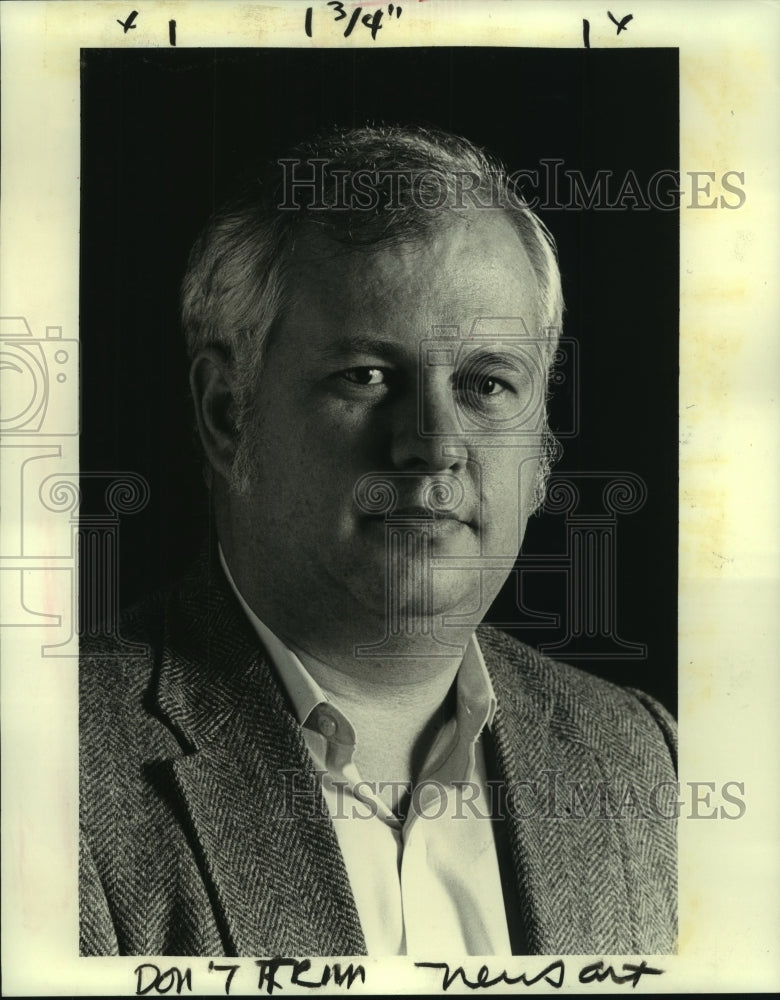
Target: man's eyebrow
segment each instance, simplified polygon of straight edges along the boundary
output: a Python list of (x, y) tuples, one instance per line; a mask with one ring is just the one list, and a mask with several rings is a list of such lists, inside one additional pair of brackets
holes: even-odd
[(459, 359), (459, 367), (469, 370), (477, 366), (488, 368), (493, 366), (500, 368), (508, 368), (520, 374), (530, 374), (530, 370), (539, 367), (539, 361), (534, 355), (523, 349), (522, 345), (515, 344), (511, 345), (502, 346), (492, 345), (488, 347), (477, 346), (474, 350), (462, 353)]
[(394, 341), (368, 336), (354, 336), (342, 338), (323, 346), (317, 350), (317, 354), (324, 359), (335, 359), (356, 354), (381, 355), (395, 361), (405, 358), (407, 354), (404, 348)]

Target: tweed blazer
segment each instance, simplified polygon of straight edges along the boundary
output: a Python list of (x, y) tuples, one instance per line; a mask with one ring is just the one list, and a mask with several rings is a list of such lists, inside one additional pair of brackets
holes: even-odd
[[(84, 643), (80, 671), (80, 946), (82, 955), (361, 955), (367, 950), (335, 830), (320, 797), (311, 760), (290, 703), (218, 564), (205, 555), (177, 588), (141, 603), (121, 621), (121, 640)], [(499, 631), (483, 627), (477, 632), (498, 702), (490, 739), (506, 799), (505, 833), (510, 870), (505, 891), (514, 894), (521, 924), (523, 954), (652, 954), (673, 951), (676, 935), (676, 876), (675, 821), (652, 809), (654, 790), (675, 779), (674, 723), (666, 711), (645, 694), (617, 687), (547, 658)], [(290, 772), (311, 788), (311, 817), (290, 819)]]

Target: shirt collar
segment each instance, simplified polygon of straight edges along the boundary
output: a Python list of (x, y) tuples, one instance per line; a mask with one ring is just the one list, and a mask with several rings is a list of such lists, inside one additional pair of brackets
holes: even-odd
[[(246, 602), (236, 584), (228, 566), (220, 543), (218, 544), (219, 560), (231, 588), (275, 666), (291, 701), (297, 720), (304, 727), (318, 706), (331, 701), (306, 668), (303, 661), (309, 656), (302, 652), (298, 655), (265, 625)], [(485, 725), (491, 728), (496, 709), (496, 697), (476, 635), (472, 633), (457, 675), (457, 715), (460, 724), (473, 731), (470, 735), (475, 738)], [(331, 709), (341, 715), (332, 704)]]
[(220, 543), (218, 547), (220, 562), (230, 586), (253, 627), (279, 675), (290, 699), (298, 722), (303, 726), (317, 707), (329, 700), (295, 653), (266, 626), (247, 603), (238, 588), (229, 569)]

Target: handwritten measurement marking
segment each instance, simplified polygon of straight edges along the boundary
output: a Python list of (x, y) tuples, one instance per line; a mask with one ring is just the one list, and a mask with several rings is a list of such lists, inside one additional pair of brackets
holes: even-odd
[(123, 27), (123, 33), (126, 34), (130, 30), (134, 30), (137, 26), (133, 23), (138, 14), (138, 10), (133, 10), (124, 22), (116, 18), (117, 22)]
[(633, 15), (630, 14), (622, 18), (619, 22), (610, 11), (607, 11), (608, 16), (617, 27), (617, 31), (616, 34), (619, 35), (623, 30), (627, 30), (627, 24), (633, 19)]
[[(362, 6), (356, 6), (349, 15), (343, 0), (327, 0), (326, 6), (332, 8), (334, 24), (344, 20), (348, 21), (343, 33), (344, 38), (349, 37), (359, 23), (371, 32), (372, 40), (376, 40), (377, 33), (384, 27), (382, 21), (386, 14), (388, 18), (400, 18), (403, 8), (399, 5), (392, 3), (388, 4), (387, 12), (382, 7), (364, 14)], [(304, 29), (307, 37), (313, 37), (313, 6), (306, 7), (304, 22)]]

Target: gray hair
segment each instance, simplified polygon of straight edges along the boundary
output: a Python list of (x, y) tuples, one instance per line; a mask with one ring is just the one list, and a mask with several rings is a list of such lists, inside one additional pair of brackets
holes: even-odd
[[(547, 373), (553, 361), (561, 330), (563, 301), (554, 240), (545, 225), (532, 213), (500, 162), (464, 138), (428, 127), (367, 126), (348, 130), (333, 128), (294, 148), (288, 156), (269, 163), (264, 177), (254, 180), (240, 196), (214, 213), (191, 249), (181, 291), (182, 323), (190, 358), (206, 347), (217, 346), (224, 351), (232, 369), (236, 402), (235, 425), (239, 438), (230, 487), (239, 494), (249, 487), (251, 468), (249, 447), (240, 445), (252, 412), (255, 389), (270, 336), (283, 311), (287, 289), (285, 280), (297, 233), (314, 225), (333, 243), (367, 252), (422, 240), (451, 215), (473, 206), (504, 213), (520, 236), (536, 278), (539, 297), (539, 324)], [(542, 504), (549, 472), (559, 447), (546, 422), (535, 500), (536, 509)]]

